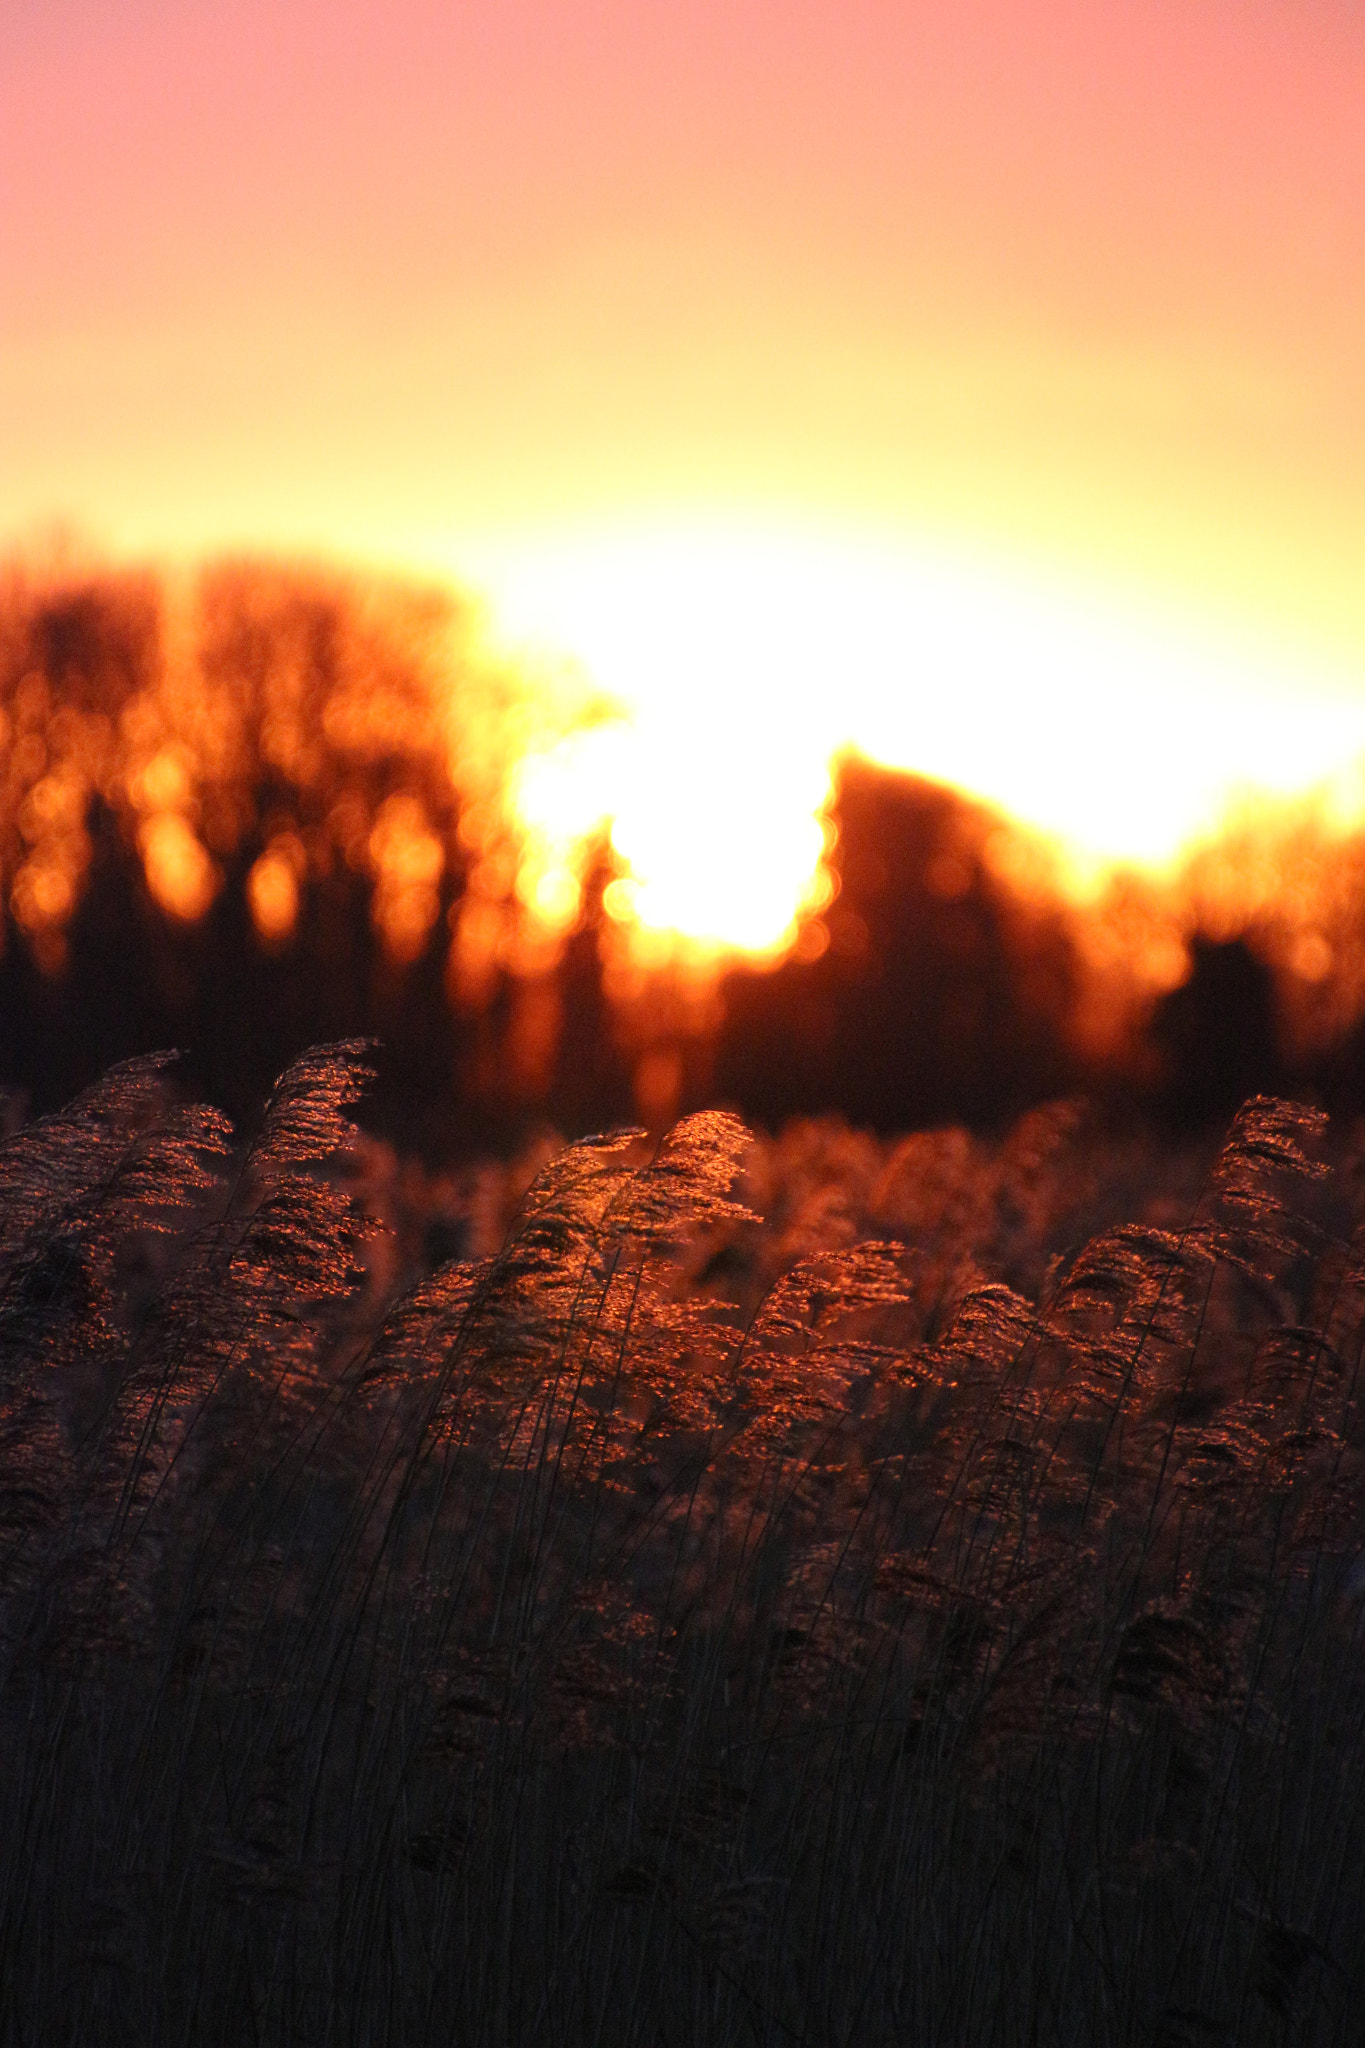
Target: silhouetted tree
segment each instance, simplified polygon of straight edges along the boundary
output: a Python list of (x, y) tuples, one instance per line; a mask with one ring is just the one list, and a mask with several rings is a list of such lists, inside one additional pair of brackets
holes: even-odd
[(1286, 1087), (1286, 1072), (1277, 1037), (1273, 975), (1242, 938), (1219, 942), (1198, 935), (1192, 943), (1192, 968), (1185, 982), (1159, 1001), (1152, 1023), (1150, 1037), (1162, 1064), (1158, 1093), (1161, 1110), (1180, 1124), (1198, 1127), (1226, 1121), (1248, 1095), (1277, 1093)]

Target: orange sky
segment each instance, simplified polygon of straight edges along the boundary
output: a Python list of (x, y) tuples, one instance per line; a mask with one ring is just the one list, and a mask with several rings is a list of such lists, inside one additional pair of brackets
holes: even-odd
[(0, 30), (0, 537), (63, 515), (116, 549), (267, 541), (455, 563), (479, 541), (652, 513), (776, 510), (878, 528), (968, 534), (1153, 580), (1251, 616), (1268, 612), (1365, 655), (1365, 16), (1347, 0), (702, 0), (327, 1), (8, 0)]

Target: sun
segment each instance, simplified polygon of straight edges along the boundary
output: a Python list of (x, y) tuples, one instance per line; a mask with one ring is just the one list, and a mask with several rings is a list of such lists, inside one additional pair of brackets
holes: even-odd
[(607, 835), (620, 871), (605, 907), (646, 948), (781, 955), (831, 895), (829, 811), (838, 759), (848, 753), (951, 785), (1049, 841), (1064, 886), (1085, 895), (1119, 865), (1161, 870), (1245, 804), (1311, 796), (1344, 824), (1362, 815), (1365, 686), (1346, 674), (1055, 575), (918, 541), (735, 522), (700, 522), (508, 548), (485, 569), (498, 634), (547, 689), (560, 674), (580, 690), (585, 676), (612, 708), (602, 721), (528, 748), (512, 796), (522, 830), (544, 843), (546, 875), (573, 874), (582, 847)]

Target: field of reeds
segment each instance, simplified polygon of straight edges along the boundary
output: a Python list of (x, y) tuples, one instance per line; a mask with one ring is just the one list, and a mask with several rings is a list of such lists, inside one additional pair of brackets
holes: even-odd
[(0, 2037), (6, 2044), (604, 2044), (1077, 2045), (1356, 2042), (1365, 2003), (1365, 1439), (1356, 1392), (1365, 1335), (1365, 1146), (1310, 1109), (1257, 1097), (1206, 1155), (1106, 1133), (1063, 1104), (989, 1143), (950, 1129), (879, 1143), (826, 1120), (758, 1140), (720, 1111), (685, 1119), (658, 1145), (627, 1132), (436, 1178), (351, 1130), (366, 1053), (351, 1043), (311, 1052), (282, 1076), (251, 1135), (178, 1098), (165, 1059), (118, 1067), (61, 1113), (12, 1125), (0, 1151)]

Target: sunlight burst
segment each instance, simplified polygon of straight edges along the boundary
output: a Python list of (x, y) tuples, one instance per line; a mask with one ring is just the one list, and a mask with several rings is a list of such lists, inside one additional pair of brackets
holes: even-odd
[(941, 782), (993, 805), (1052, 845), (1063, 886), (1085, 896), (1119, 865), (1160, 871), (1246, 806), (1305, 797), (1338, 828), (1365, 813), (1365, 689), (1349, 678), (1018, 571), (877, 540), (709, 527), (590, 539), (507, 554), (486, 572), (502, 634), (544, 677), (578, 668), (620, 708), (618, 717), (527, 754), (512, 796), (523, 830), (555, 847), (554, 868), (576, 873), (586, 841), (606, 833), (625, 875), (608, 890), (607, 910), (618, 921), (705, 951), (782, 952), (834, 887), (824, 867), (834, 766), (844, 751)]

